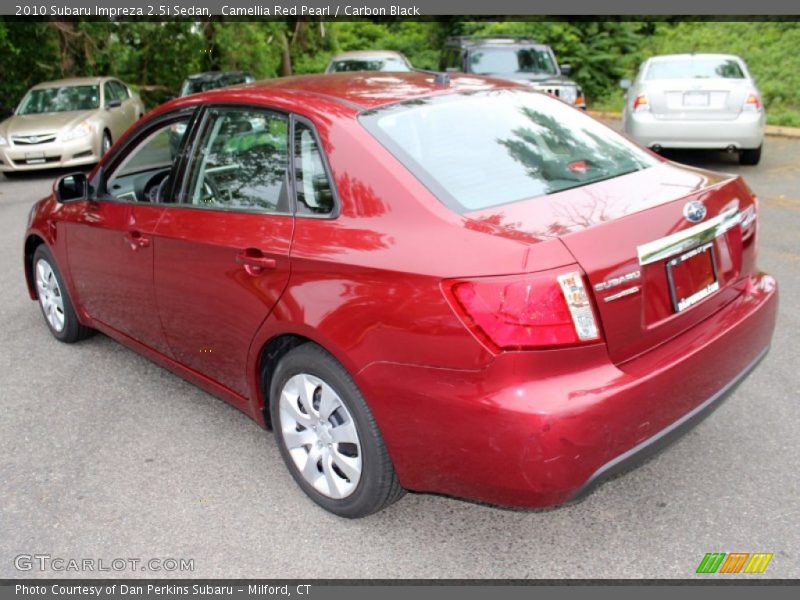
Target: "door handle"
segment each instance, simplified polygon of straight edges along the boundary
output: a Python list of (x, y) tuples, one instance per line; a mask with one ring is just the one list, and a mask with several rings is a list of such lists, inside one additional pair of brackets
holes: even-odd
[(131, 250), (135, 251), (139, 249), (150, 246), (150, 239), (145, 237), (138, 231), (130, 231), (123, 236), (125, 241), (129, 244)]
[(256, 275), (260, 273), (264, 270), (272, 270), (277, 268), (277, 260), (263, 255), (261, 251), (254, 249), (249, 249), (238, 253), (235, 260), (238, 265), (244, 266), (246, 271), (252, 275)]

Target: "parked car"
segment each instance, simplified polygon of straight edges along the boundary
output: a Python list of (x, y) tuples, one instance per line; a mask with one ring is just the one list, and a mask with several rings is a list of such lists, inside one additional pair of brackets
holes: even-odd
[(456, 36), (448, 39), (442, 52), (441, 70), (451, 72), (461, 72), (509, 79), (527, 84), (533, 88), (552, 95), (574, 106), (586, 109), (586, 100), (583, 90), (576, 82), (569, 78), (572, 69), (570, 64), (559, 64), (551, 47), (523, 38), (501, 37), (484, 38), (469, 36)]
[(766, 120), (765, 112), (760, 93), (744, 61), (739, 56), (720, 54), (683, 54), (652, 57), (643, 63), (634, 82), (623, 81), (622, 86), (628, 89), (623, 115), (623, 125), (626, 133), (641, 143), (658, 151), (664, 148), (685, 148), (718, 149), (739, 153), (740, 164), (755, 165), (760, 161)]
[(369, 50), (365, 51), (353, 51), (341, 53), (333, 57), (326, 68), (325, 73), (361, 71), (408, 72), (413, 69), (407, 58), (399, 52), (384, 50)]
[(181, 87), (180, 94), (181, 97), (197, 93), (230, 86), (254, 82), (255, 80), (254, 76), (248, 72), (244, 71), (213, 71), (189, 75), (184, 81)]
[[(453, 495), (501, 505), (540, 507), (571, 502), (603, 478), (663, 444), (715, 407), (765, 355), (773, 333), (777, 302), (776, 282), (756, 267), (757, 203), (741, 177), (677, 165), (652, 154), (578, 110), (513, 82), (416, 72), (386, 77), (370, 73), (293, 77), (206, 93), (164, 104), (127, 133), (90, 175), (67, 175), (32, 209), (23, 247), (29, 295), (39, 303), (51, 333), (62, 342), (77, 342), (95, 328), (227, 401), (274, 431), (281, 454), (298, 485), (319, 505), (343, 517), (361, 517), (396, 501), (405, 489)], [(165, 141), (174, 124), (186, 124), (179, 160), (173, 161)]]
[(39, 83), (26, 93), (11, 117), (0, 123), (0, 170), (6, 174), (45, 168), (72, 167), (96, 163), (108, 150), (114, 141), (131, 125), (144, 114), (144, 106), (139, 96), (131, 91), (129, 87), (117, 79), (108, 77), (85, 77)]

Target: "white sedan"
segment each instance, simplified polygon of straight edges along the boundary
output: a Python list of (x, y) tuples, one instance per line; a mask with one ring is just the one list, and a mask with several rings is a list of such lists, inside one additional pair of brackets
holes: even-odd
[(666, 148), (720, 149), (739, 153), (740, 164), (756, 165), (760, 160), (766, 117), (760, 94), (745, 63), (739, 56), (719, 54), (684, 54), (651, 57), (642, 64), (634, 82), (621, 81), (622, 87), (628, 89), (623, 114), (624, 131), (640, 143), (657, 151)]

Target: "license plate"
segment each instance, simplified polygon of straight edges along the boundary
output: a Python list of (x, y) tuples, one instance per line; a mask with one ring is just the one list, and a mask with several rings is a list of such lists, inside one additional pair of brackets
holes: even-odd
[(673, 309), (677, 313), (684, 311), (699, 302), (719, 289), (719, 283), (713, 242), (709, 242), (684, 253), (677, 257), (667, 260), (666, 267)]
[(701, 107), (709, 105), (709, 94), (706, 92), (686, 92), (683, 98), (684, 106)]
[(46, 162), (45, 157), (43, 152), (36, 153), (26, 153), (26, 163), (31, 164), (37, 164)]

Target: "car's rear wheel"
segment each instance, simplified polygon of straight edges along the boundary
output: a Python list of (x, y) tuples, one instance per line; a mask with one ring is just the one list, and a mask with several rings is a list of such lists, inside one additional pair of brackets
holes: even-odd
[(327, 510), (342, 517), (353, 518), (363, 517), (383, 509), (400, 498), (404, 492), (398, 481), (392, 464), (375, 421), (359, 390), (347, 372), (331, 355), (315, 344), (307, 343), (292, 350), (281, 359), (272, 378), (270, 394), (270, 414), (280, 452), (294, 479), (310, 498)]
[(753, 149), (746, 149), (740, 150), (739, 155), (739, 163), (743, 165), (756, 165), (760, 162), (762, 150), (762, 146), (757, 147), (759, 148)]
[(49, 249), (41, 244), (35, 251), (33, 259), (33, 273), (39, 304), (46, 323), (53, 336), (64, 343), (74, 343), (88, 336), (92, 330), (82, 325), (78, 319), (55, 261)]

